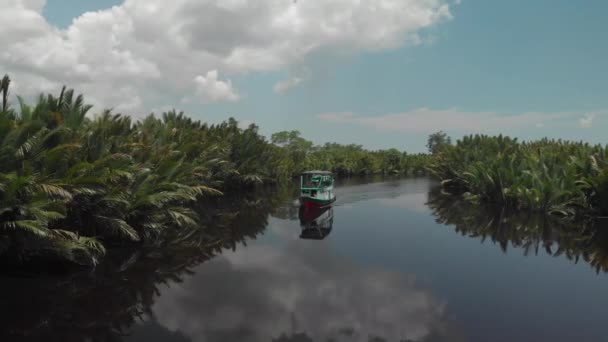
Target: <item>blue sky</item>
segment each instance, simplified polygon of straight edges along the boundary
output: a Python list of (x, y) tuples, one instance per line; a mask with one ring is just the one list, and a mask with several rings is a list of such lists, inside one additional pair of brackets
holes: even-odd
[[(463, 0), (460, 4), (449, 3), (451, 18), (416, 30), (422, 41), (418, 44), (403, 44), (390, 48), (342, 52), (339, 47), (309, 53), (304, 60), (270, 69), (228, 73), (231, 84), (238, 92), (239, 101), (211, 102), (182, 101), (177, 89), (174, 97), (148, 100), (145, 107), (157, 109), (176, 107), (197, 118), (215, 122), (234, 116), (240, 120), (257, 122), (265, 134), (280, 130), (298, 129), (308, 138), (318, 143), (330, 141), (361, 144), (370, 148), (396, 147), (414, 152), (424, 151), (425, 138), (430, 132), (441, 129), (456, 137), (475, 132), (503, 133), (527, 139), (545, 136), (604, 143), (608, 120), (604, 112), (608, 107), (607, 81), (608, 75), (608, 43), (606, 39), (608, 2), (596, 0), (578, 2), (566, 0), (502, 1)], [(100, 0), (49, 0), (42, 13), (49, 23), (62, 29), (69, 28), (74, 18), (87, 11), (103, 10), (115, 5), (122, 5), (122, 1)], [(273, 91), (274, 84), (294, 75), (304, 74), (305, 82), (282, 94)], [(455, 122), (450, 118), (463, 118)]]

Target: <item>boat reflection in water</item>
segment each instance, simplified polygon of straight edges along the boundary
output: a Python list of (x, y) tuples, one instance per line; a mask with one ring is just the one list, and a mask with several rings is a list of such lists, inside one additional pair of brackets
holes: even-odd
[(321, 240), (331, 233), (333, 223), (333, 209), (331, 206), (323, 207), (312, 207), (301, 205), (299, 211), (299, 215), (301, 230), (300, 238), (305, 239)]

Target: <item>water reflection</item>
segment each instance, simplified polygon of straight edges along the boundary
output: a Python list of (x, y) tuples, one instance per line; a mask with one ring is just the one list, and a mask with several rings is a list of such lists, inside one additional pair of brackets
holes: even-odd
[[(115, 251), (94, 272), (73, 274), (68, 276), (26, 278), (0, 277), (0, 290), (5, 296), (0, 314), (0, 341), (37, 340), (64, 341), (357, 341), (431, 341), (454, 340), (454, 331), (446, 312), (446, 303), (418, 284), (416, 276), (380, 267), (362, 265), (337, 254), (327, 240), (310, 243), (299, 238), (323, 239), (333, 228), (334, 208), (308, 212), (296, 210), (286, 196), (262, 201), (251, 198), (234, 199), (237, 207), (226, 210), (204, 213), (214, 224), (198, 232), (200, 241), (191, 245), (178, 243), (163, 252), (142, 250), (135, 253)], [(219, 230), (224, 238), (202, 250), (201, 244), (211, 229)], [(264, 230), (271, 233), (283, 229), (289, 231), (300, 230), (301, 236), (270, 234), (245, 248), (240, 247), (257, 239)]]
[[(359, 202), (378, 199), (385, 200), (397, 199), (406, 195), (415, 195), (419, 194), (423, 196), (425, 200), (416, 202), (417, 207), (425, 207), (426, 195), (430, 186), (435, 183), (426, 177), (420, 177), (408, 178), (407, 181), (396, 177), (373, 177), (371, 178), (364, 178), (359, 183), (355, 179), (341, 180), (347, 184), (336, 188), (336, 192), (337, 200), (334, 206), (351, 206)], [(373, 180), (378, 182), (371, 182)]]
[(436, 188), (429, 193), (429, 206), (438, 223), (454, 226), (455, 231), (470, 238), (477, 238), (483, 242), (488, 241), (497, 245), (506, 253), (510, 248), (519, 249), (526, 255), (544, 253), (554, 257), (563, 256), (577, 264), (581, 260), (592, 266), (596, 272), (608, 272), (608, 234), (606, 221), (594, 220), (564, 221), (541, 215), (533, 215), (515, 211), (508, 211), (503, 209), (481, 208), (459, 199), (441, 194), (440, 190)]
[(328, 236), (333, 228), (333, 209), (331, 206), (322, 208), (309, 207), (301, 206), (299, 210), (299, 217), (301, 229), (300, 238), (305, 239), (321, 240)]
[[(289, 191), (264, 196), (264, 202), (249, 196), (231, 199), (229, 206), (217, 207), (212, 210), (208, 207), (200, 215), (205, 215), (208, 226), (190, 233), (188, 242), (175, 240), (164, 250), (112, 251), (94, 271), (52, 276), (0, 276), (0, 291), (3, 295), (0, 311), (0, 341), (122, 341), (130, 334), (133, 327), (144, 327), (139, 325), (146, 317), (152, 317), (152, 307), (162, 292), (162, 288), (183, 282), (195, 273), (195, 268), (226, 250), (233, 250), (259, 237), (266, 227), (271, 213), (291, 196)], [(155, 330), (153, 339), (144, 338), (145, 341), (166, 341), (170, 335), (180, 342), (179, 335), (169, 331), (164, 327), (146, 322), (145, 329), (137, 329), (144, 336)]]
[[(464, 340), (447, 314), (447, 303), (420, 284), (416, 275), (376, 265), (362, 264), (339, 254), (329, 240), (311, 243), (302, 239), (322, 240), (333, 230), (335, 209), (360, 200), (366, 195), (376, 199), (400, 197), (393, 183), (356, 185), (338, 189), (343, 195), (336, 207), (306, 210), (291, 203), (276, 211), (268, 226), (267, 240), (225, 253), (194, 269), (194, 275), (187, 281), (164, 289), (152, 309), (151, 316), (158, 325), (179, 333), (193, 341), (337, 341), (455, 341)], [(428, 180), (413, 180), (400, 191), (428, 188)], [(301, 230), (299, 236), (289, 235), (297, 229)], [(340, 235), (345, 238), (349, 231), (341, 231)]]
[(178, 331), (194, 341), (371, 341), (412, 341), (455, 340), (446, 313), (446, 303), (418, 284), (417, 277), (381, 268), (360, 265), (336, 254), (328, 243), (304, 243), (297, 238), (283, 245), (259, 244), (222, 255), (197, 268), (193, 277), (186, 282), (166, 289), (153, 307), (153, 315), (158, 323), (172, 331)]
[(205, 257), (195, 258), (170, 255), (159, 256), (145, 253), (121, 257), (113, 256), (92, 274), (86, 273), (73, 274), (67, 277), (38, 277), (34, 279), (6, 277), (2, 278), (2, 291), (4, 295), (0, 312), (0, 341), (38, 340), (61, 341), (120, 341), (122, 337), (149, 309), (159, 291), (160, 285), (182, 280), (190, 271), (192, 265), (204, 261)]
[[(558, 223), (542, 218), (501, 211), (482, 211), (465, 203), (439, 195), (430, 180), (419, 178), (372, 184), (353, 184), (337, 189), (340, 198), (334, 207), (304, 213), (297, 204), (297, 191), (254, 197), (233, 198), (228, 208), (200, 211), (212, 223), (190, 236), (196, 243), (177, 242), (165, 251), (114, 252), (93, 272), (51, 277), (0, 277), (0, 292), (3, 296), (0, 312), (0, 341), (40, 340), (57, 341), (122, 341), (126, 342), (321, 341), (533, 341), (590, 340), (602, 334), (606, 282), (584, 267), (571, 267), (567, 261), (550, 258), (513, 258), (513, 253), (563, 255), (575, 261), (583, 260), (599, 271), (608, 271), (605, 232), (590, 223)], [(486, 241), (481, 247), (470, 238)], [(487, 244), (493, 242), (509, 255)], [(461, 239), (454, 231), (469, 238)], [(217, 242), (208, 236), (221, 237)]]

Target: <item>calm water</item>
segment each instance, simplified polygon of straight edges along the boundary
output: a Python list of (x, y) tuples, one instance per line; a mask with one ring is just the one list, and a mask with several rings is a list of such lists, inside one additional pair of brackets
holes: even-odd
[(64, 277), (0, 278), (2, 301), (0, 321), (1, 340), (96, 341), (363, 341), (607, 341), (606, 316), (608, 312), (607, 239), (587, 232), (589, 228), (579, 225), (564, 227), (535, 218), (512, 217), (505, 214), (472, 212), (470, 208), (436, 198), (433, 182), (423, 177), (363, 184), (353, 181), (342, 184), (337, 190), (338, 202), (329, 211), (301, 213), (292, 199), (268, 213), (251, 209), (235, 227), (227, 227), (239, 242), (215, 257), (193, 255), (185, 251), (165, 255), (142, 252), (125, 256), (114, 256), (94, 271)]

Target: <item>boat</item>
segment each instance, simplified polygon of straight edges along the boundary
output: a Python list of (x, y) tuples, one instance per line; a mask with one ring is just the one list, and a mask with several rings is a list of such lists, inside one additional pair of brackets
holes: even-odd
[(322, 208), (320, 207), (308, 207), (300, 206), (299, 215), (301, 230), (300, 238), (303, 239), (322, 240), (331, 233), (333, 226), (333, 208), (330, 206)]
[(330, 205), (337, 200), (333, 191), (334, 179), (331, 172), (327, 171), (306, 171), (301, 174), (300, 199), (301, 204), (305, 207), (325, 207)]

